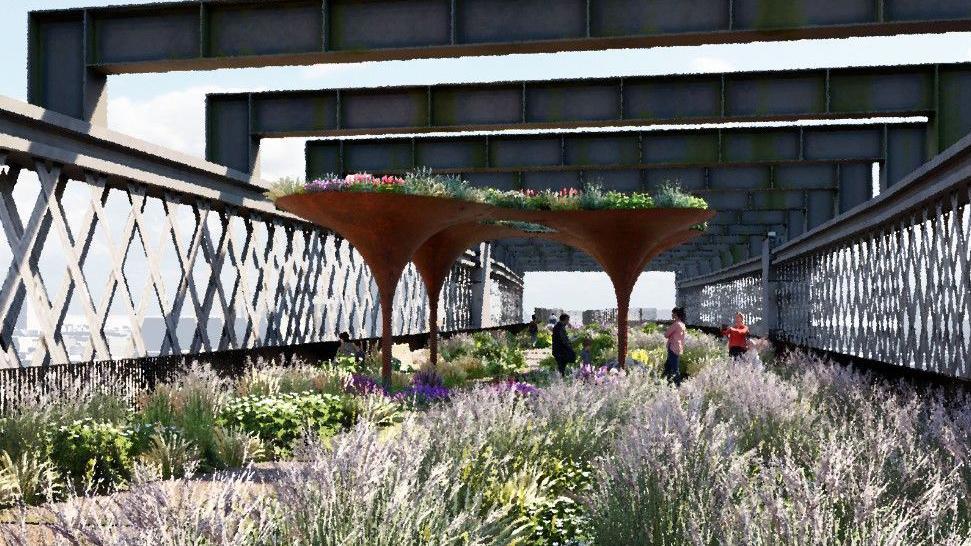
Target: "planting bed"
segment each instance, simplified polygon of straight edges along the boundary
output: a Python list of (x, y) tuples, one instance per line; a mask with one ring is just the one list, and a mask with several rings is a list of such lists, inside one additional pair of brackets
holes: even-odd
[[(571, 333), (574, 340), (590, 339), (595, 366), (574, 369), (564, 381), (543, 364), (527, 366), (543, 349), (523, 349), (524, 337), (467, 336), (442, 341), (440, 366), (393, 372), (394, 388), (387, 393), (377, 383), (378, 361), (374, 356), (354, 371), (350, 362), (287, 369), (261, 368), (234, 382), (215, 380), (203, 370), (192, 371), (178, 383), (144, 395), (133, 413), (124, 403), (81, 392), (76, 401), (22, 410), (0, 422), (11, 462), (0, 475), (8, 478), (44, 464), (60, 486), (6, 499), (42, 503), (35, 508), (7, 510), (1, 532), (12, 542), (30, 536), (52, 542), (107, 544), (177, 543), (290, 544), (966, 544), (971, 534), (971, 470), (971, 406), (968, 399), (887, 383), (800, 354), (777, 360), (765, 351), (735, 363), (725, 358), (723, 341), (692, 331), (683, 357), (688, 379), (677, 389), (659, 378), (664, 339), (651, 325), (630, 332), (631, 356), (643, 364), (614, 371), (598, 366), (613, 358), (614, 331), (592, 326)], [(120, 455), (103, 451), (83, 468), (114, 469), (98, 475), (124, 478), (90, 489), (109, 496), (80, 497), (69, 491), (60, 450), (77, 450), (103, 436), (150, 447)], [(79, 423), (109, 423), (124, 434), (85, 435), (86, 441), (49, 443)], [(11, 435), (37, 443), (19, 453)], [(235, 437), (234, 452), (216, 434)], [(212, 471), (240, 463), (250, 469)], [(155, 431), (144, 444), (138, 437), (148, 429)], [(17, 525), (26, 517), (40, 525)]]

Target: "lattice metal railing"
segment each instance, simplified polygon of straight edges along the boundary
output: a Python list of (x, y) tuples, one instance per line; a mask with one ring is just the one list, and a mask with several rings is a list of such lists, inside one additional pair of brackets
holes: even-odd
[(971, 377), (971, 330), (968, 325), (971, 314), (971, 276), (969, 272), (971, 229), (968, 187), (957, 187), (943, 196), (909, 212), (891, 223), (815, 254), (786, 261), (778, 266), (781, 338), (790, 342), (957, 377)]
[(492, 324), (509, 324), (523, 321), (523, 281), (506, 272), (500, 275), (493, 274), (493, 282), (497, 293), (492, 302), (498, 302), (498, 307), (492, 310)]
[[(120, 181), (92, 172), (70, 177), (60, 165), (43, 160), (8, 162), (0, 149), (0, 224), (0, 272), (6, 273), (0, 288), (0, 366), (18, 366), (242, 349), (332, 340), (342, 330), (363, 338), (379, 335), (378, 294), (363, 260), (342, 239), (316, 227), (281, 216), (233, 206), (221, 201), (159, 189), (133, 181)], [(426, 331), (426, 299), (419, 274), (409, 265), (396, 293), (395, 335)], [(469, 327), (470, 261), (456, 266), (444, 291), (447, 329)]]
[(726, 321), (734, 307), (755, 315), (761, 308), (765, 288), (773, 333), (781, 341), (959, 378), (971, 379), (971, 170), (971, 134), (879, 196), (808, 233), (772, 250), (767, 285), (762, 287), (762, 272), (756, 259), (713, 274), (679, 283), (679, 298), (688, 311), (690, 323), (708, 325)]
[(716, 327), (732, 323), (735, 314), (740, 311), (745, 315), (747, 323), (754, 334), (763, 335), (767, 333), (763, 317), (761, 273), (745, 275), (729, 280), (711, 284), (678, 288), (678, 305), (685, 308), (688, 325)]

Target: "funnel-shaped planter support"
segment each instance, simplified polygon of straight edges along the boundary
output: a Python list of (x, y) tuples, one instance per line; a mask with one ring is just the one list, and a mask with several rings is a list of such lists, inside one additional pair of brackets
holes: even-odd
[(618, 312), (618, 366), (626, 365), (630, 295), (639, 276), (649, 262), (660, 253), (702, 234), (690, 228), (714, 216), (714, 210), (666, 208), (662, 209), (632, 209), (529, 212), (530, 221), (541, 223), (555, 229), (556, 233), (546, 234), (549, 238), (582, 250), (591, 256), (602, 268), (610, 278), (614, 287)]
[(386, 386), (390, 386), (393, 304), (394, 294), (402, 272), (418, 248), (433, 235), (453, 225), (486, 217), (488, 208), (482, 205), (458, 200), (387, 193), (336, 192), (321, 192), (282, 197), (275, 202), (278, 207), (336, 232), (349, 241), (365, 260), (378, 287), (382, 314), (382, 376)]
[(422, 277), (429, 300), (429, 344), (430, 360), (433, 365), (437, 364), (438, 346), (438, 308), (439, 296), (444, 283), (455, 261), (470, 247), (481, 242), (498, 239), (529, 236), (531, 232), (526, 232), (502, 225), (474, 222), (455, 225), (443, 230), (426, 241), (415, 253), (412, 260)]
[[(386, 385), (390, 383), (392, 305), (396, 286), (407, 263), (413, 260), (423, 278), (430, 301), (430, 338), (433, 363), (437, 358), (437, 309), (439, 293), (452, 265), (464, 250), (479, 242), (504, 238), (541, 238), (559, 242), (586, 252), (605, 270), (614, 286), (618, 310), (618, 364), (624, 366), (627, 353), (627, 323), (631, 291), (637, 279), (650, 260), (665, 250), (701, 234), (689, 228), (714, 217), (715, 211), (703, 209), (635, 209), (544, 211), (524, 211), (456, 200), (391, 193), (322, 192), (286, 196), (275, 201), (278, 207), (336, 232), (347, 239), (360, 253), (370, 268), (379, 290), (382, 313), (382, 375)], [(551, 232), (523, 231), (506, 225), (482, 224), (484, 220), (524, 221), (552, 228)]]

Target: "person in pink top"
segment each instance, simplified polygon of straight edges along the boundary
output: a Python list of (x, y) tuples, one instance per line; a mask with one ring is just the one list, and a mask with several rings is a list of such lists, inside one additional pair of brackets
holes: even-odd
[(675, 307), (672, 311), (672, 323), (665, 332), (665, 336), (667, 339), (667, 347), (668, 355), (664, 370), (665, 376), (676, 384), (680, 384), (681, 379), (680, 366), (680, 357), (683, 352), (684, 346), (684, 341), (686, 336), (685, 313), (684, 309), (680, 307)]

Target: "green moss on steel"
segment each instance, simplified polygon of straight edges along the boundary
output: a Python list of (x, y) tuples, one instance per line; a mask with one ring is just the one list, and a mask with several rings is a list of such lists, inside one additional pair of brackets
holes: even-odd
[(314, 129), (324, 130), (336, 128), (336, 116), (334, 110), (335, 106), (334, 99), (327, 97), (317, 97), (312, 101), (310, 114), (312, 118), (312, 124)]
[(453, 92), (439, 92), (434, 94), (432, 100), (432, 121), (434, 126), (448, 126), (457, 125), (457, 114), (456, 96)]
[(801, 27), (809, 24), (808, 19), (805, 15), (804, 4), (815, 0), (789, 0), (781, 2), (777, 0), (759, 0), (758, 15), (754, 25), (755, 29), (761, 30), (768, 29)]
[(940, 78), (940, 106), (939, 117), (941, 141), (939, 147), (941, 151), (952, 145), (971, 132), (971, 94), (968, 90), (971, 83), (971, 74), (963, 72), (948, 72), (942, 71)]
[(566, 97), (569, 90), (557, 89), (548, 89), (544, 90), (544, 94), (547, 98), (547, 108), (545, 112), (543, 121), (562, 121), (566, 112)]
[(868, 112), (873, 110), (875, 86), (872, 75), (855, 75), (851, 76), (836, 76), (831, 79), (831, 111), (836, 112)]
[(691, 135), (686, 138), (685, 153), (685, 163), (706, 163), (718, 160), (718, 138), (716, 134), (700, 134), (696, 135)]

